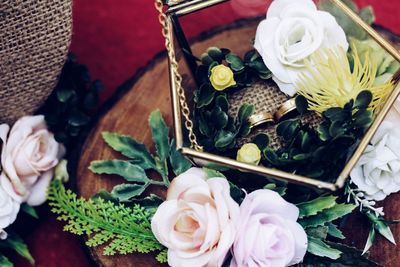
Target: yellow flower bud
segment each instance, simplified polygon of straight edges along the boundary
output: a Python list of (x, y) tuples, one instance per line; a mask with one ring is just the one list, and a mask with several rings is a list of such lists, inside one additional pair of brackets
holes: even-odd
[(222, 64), (212, 67), (211, 72), (210, 81), (215, 90), (220, 91), (222, 91), (229, 87), (236, 85), (236, 81), (234, 79), (234, 75), (231, 69), (228, 67)]
[(237, 161), (250, 164), (257, 165), (259, 164), (261, 157), (261, 152), (257, 145), (253, 143), (249, 143), (245, 144), (238, 150), (237, 155)]

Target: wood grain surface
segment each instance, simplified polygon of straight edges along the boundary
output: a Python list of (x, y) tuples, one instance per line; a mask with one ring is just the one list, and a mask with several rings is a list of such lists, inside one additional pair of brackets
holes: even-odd
[[(165, 56), (159, 56), (143, 71), (136, 75), (135, 82), (125, 93), (121, 93), (118, 101), (109, 105), (106, 111), (99, 118), (88, 137), (82, 149), (77, 171), (77, 185), (78, 193), (85, 198), (89, 198), (101, 189), (111, 190), (114, 185), (123, 182), (120, 178), (107, 175), (95, 175), (88, 170), (89, 162), (99, 159), (107, 159), (122, 158), (106, 146), (101, 137), (103, 131), (117, 132), (123, 134), (130, 135), (149, 146), (151, 145), (151, 133), (148, 127), (148, 117), (151, 111), (160, 109), (169, 125), (172, 125), (171, 102), (169, 91), (168, 68)], [(256, 25), (254, 22), (249, 23), (238, 23), (223, 30), (215, 30), (199, 37), (192, 47), (195, 54), (199, 55), (210, 46), (227, 47), (241, 55), (252, 47), (249, 40), (254, 37)], [(105, 267), (120, 266), (126, 267), (161, 266), (154, 259), (154, 255), (135, 254), (124, 256), (102, 256), (102, 247), (91, 249), (91, 255), (97, 264)], [(400, 246), (396, 247), (378, 236), (378, 241), (371, 251), (371, 258), (388, 267), (400, 267)], [(344, 229), (347, 236), (347, 242), (361, 248), (367, 238), (368, 226), (355, 214), (347, 222)], [(400, 218), (400, 194), (394, 194), (383, 203), (387, 217), (391, 219)], [(400, 239), (400, 226), (393, 226), (392, 230), (396, 239)], [(391, 36), (392, 41), (400, 41), (397, 37)], [(156, 187), (149, 190), (160, 191)], [(225, 40), (229, 40), (228, 45)]]

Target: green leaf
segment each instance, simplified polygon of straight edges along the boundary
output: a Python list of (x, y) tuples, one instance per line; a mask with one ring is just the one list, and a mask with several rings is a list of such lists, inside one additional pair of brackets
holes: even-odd
[(219, 149), (223, 149), (226, 148), (234, 142), (235, 136), (235, 134), (231, 132), (223, 130), (221, 130), (217, 135), (215, 138), (214, 143), (215, 141), (215, 147)]
[(134, 184), (122, 184), (115, 186), (111, 192), (112, 195), (117, 198), (121, 201), (127, 201), (140, 195), (145, 191), (149, 184), (142, 185)]
[(331, 208), (325, 209), (316, 215), (311, 216), (303, 219), (298, 222), (305, 228), (320, 226), (340, 218), (352, 212), (356, 207), (355, 205), (347, 204), (337, 204)]
[(196, 95), (195, 99), (197, 106), (197, 108), (201, 108), (207, 106), (212, 103), (213, 100), (216, 93), (216, 92), (212, 86), (208, 83), (205, 83), (200, 86), (199, 90), (196, 91)]
[(215, 102), (216, 106), (220, 107), (222, 111), (226, 112), (227, 113), (229, 109), (229, 103), (227, 99), (227, 96), (225, 95), (220, 95), (216, 97)]
[(7, 246), (16, 252), (21, 256), (29, 261), (30, 264), (34, 265), (35, 262), (31, 254), (30, 253), (28, 248), (24, 241), (17, 235), (15, 234), (9, 234), (8, 238), (5, 241)]
[(286, 120), (279, 123), (276, 129), (277, 134), (282, 137), (283, 137), (285, 141), (289, 141), (295, 137), (297, 133), (300, 128), (300, 124), (299, 124), (298, 120)]
[(264, 189), (268, 189), (276, 192), (281, 196), (284, 196), (286, 194), (287, 188), (286, 186), (277, 186), (276, 184), (272, 183), (266, 185), (265, 184)]
[(387, 240), (396, 245), (396, 243), (392, 233), (390, 229), (389, 225), (382, 220), (373, 213), (371, 212), (366, 212), (367, 218), (368, 218), (374, 227), (379, 233), (380, 234), (387, 239)]
[(169, 130), (165, 122), (162, 117), (161, 112), (158, 110), (151, 112), (149, 119), (149, 123), (151, 130), (154, 143), (160, 160), (164, 161), (168, 158), (169, 154)]
[(372, 6), (367, 6), (360, 11), (359, 15), (367, 24), (372, 25), (375, 20), (375, 15)]
[(342, 108), (334, 107), (336, 108), (331, 108), (323, 112), (323, 115), (328, 119), (332, 121), (345, 121), (348, 116), (347, 112), (345, 112)]
[(3, 267), (12, 267), (14, 266), (10, 260), (9, 262), (9, 259), (3, 255), (0, 254), (0, 266)]
[(300, 211), (299, 218), (303, 218), (315, 215), (324, 210), (330, 208), (334, 207), (336, 205), (336, 201), (337, 197), (330, 195), (331, 196), (326, 196), (320, 197), (310, 201), (301, 203), (296, 205)]
[(21, 205), (21, 210), (32, 217), (36, 219), (39, 219), (39, 217), (34, 207), (31, 206), (25, 203)]
[(306, 232), (309, 237), (311, 237), (324, 240), (325, 239), (326, 239), (328, 232), (328, 226), (317, 226), (319, 227), (314, 227), (306, 229)]
[(57, 99), (62, 103), (66, 103), (74, 94), (74, 90), (65, 88), (61, 88), (58, 90), (56, 90)]
[(79, 111), (75, 111), (69, 116), (68, 123), (70, 125), (76, 127), (78, 127), (86, 125), (90, 121), (90, 117), (83, 113)]
[(174, 138), (171, 143), (170, 153), (170, 157), (169, 159), (174, 172), (177, 176), (186, 171), (190, 168), (192, 167), (192, 163), (178, 151), (177, 152), (176, 146), (176, 142)]
[(295, 99), (296, 106), (297, 110), (300, 114), (303, 114), (307, 113), (308, 109), (308, 103), (307, 99), (303, 96), (302, 95), (298, 95)]
[(369, 232), (368, 238), (363, 251), (362, 253), (363, 255), (369, 251), (369, 250), (372, 246), (375, 240), (375, 228), (373, 227), (372, 226)]
[(341, 255), (342, 254), (340, 250), (335, 249), (331, 247), (323, 241), (317, 238), (312, 237), (308, 237), (308, 246), (307, 251), (312, 254), (321, 257), (326, 257), (335, 260), (339, 259)]
[(208, 66), (212, 64), (211, 63), (215, 60), (211, 57), (210, 57), (208, 53), (203, 53), (201, 56), (201, 60), (203, 64)]
[(259, 133), (261, 134), (257, 134), (253, 139), (252, 143), (255, 143), (261, 151), (262, 151), (267, 148), (270, 142), (269, 138), (267, 134)]
[(216, 129), (218, 130), (222, 129), (226, 127), (228, 123), (228, 118), (229, 120), (228, 114), (223, 111), (222, 110), (222, 109), (218, 106), (214, 108), (210, 115), (212, 119), (212, 123), (214, 124)]
[(329, 128), (329, 135), (334, 138), (342, 135), (345, 134), (345, 128), (343, 126), (343, 122), (339, 121), (334, 121)]
[(208, 179), (209, 178), (218, 178), (218, 177), (222, 178), (226, 178), (225, 175), (218, 171), (213, 169), (203, 167), (203, 171), (204, 171)]
[(234, 54), (230, 53), (225, 56), (226, 61), (229, 63), (232, 70), (237, 72), (242, 71), (245, 67), (241, 58), (238, 56)]
[(249, 117), (254, 113), (255, 107), (256, 106), (249, 104), (246, 103), (242, 104), (238, 112), (238, 120), (240, 124), (242, 124), (248, 121)]
[(355, 119), (354, 120), (354, 125), (359, 128), (366, 128), (370, 126), (372, 124), (373, 120), (373, 115), (372, 111), (362, 109), (364, 110), (358, 110), (354, 115)]
[(102, 136), (106, 143), (115, 150), (119, 152), (123, 155), (127, 157), (135, 160), (135, 163), (142, 167), (144, 169), (155, 169), (155, 162), (152, 156), (144, 144), (138, 142), (134, 139), (129, 136), (117, 134), (118, 133), (102, 132)]
[(91, 171), (97, 174), (112, 174), (121, 176), (127, 180), (127, 181), (141, 183), (148, 183), (150, 181), (145, 172), (144, 169), (137, 165), (132, 164), (128, 161), (120, 160), (100, 160), (96, 161), (92, 161), (89, 167)]
[(367, 109), (373, 98), (373, 96), (371, 92), (367, 90), (363, 90), (365, 91), (360, 92), (356, 98), (355, 105), (356, 108), (363, 109)]
[(221, 62), (221, 61), (223, 58), (223, 54), (221, 49), (216, 47), (211, 47), (207, 49), (207, 52), (210, 57), (216, 61)]
[(345, 239), (345, 237), (341, 231), (342, 230), (339, 230), (337, 226), (334, 224), (330, 222), (326, 224), (328, 227), (328, 234), (333, 237), (340, 239)]

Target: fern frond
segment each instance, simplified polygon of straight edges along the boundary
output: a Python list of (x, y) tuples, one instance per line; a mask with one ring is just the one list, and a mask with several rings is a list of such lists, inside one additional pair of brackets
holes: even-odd
[[(76, 194), (65, 188), (61, 181), (55, 179), (49, 188), (48, 195), (49, 204), (52, 208), (52, 212), (58, 215), (59, 220), (66, 222), (64, 230), (78, 235), (88, 235), (89, 239), (85, 244), (90, 247), (94, 247), (106, 244), (103, 251), (104, 255), (126, 254), (134, 252), (147, 253), (154, 251), (163, 252), (165, 249), (156, 239), (151, 230), (151, 218), (152, 214), (144, 208), (138, 205), (131, 207), (127, 207), (121, 204), (115, 204), (100, 198), (93, 200), (86, 200), (82, 198), (78, 198)], [(160, 259), (164, 259), (163, 255)]]

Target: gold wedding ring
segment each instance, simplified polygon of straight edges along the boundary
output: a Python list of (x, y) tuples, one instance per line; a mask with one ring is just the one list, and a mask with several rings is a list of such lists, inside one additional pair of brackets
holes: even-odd
[(261, 112), (263, 113), (255, 114), (249, 117), (250, 128), (253, 128), (262, 124), (269, 123), (275, 123), (273, 115), (269, 112)]
[(274, 117), (275, 121), (279, 122), (281, 119), (290, 113), (296, 110), (296, 107), (295, 98), (291, 98), (282, 104), (279, 108), (274, 114)]

